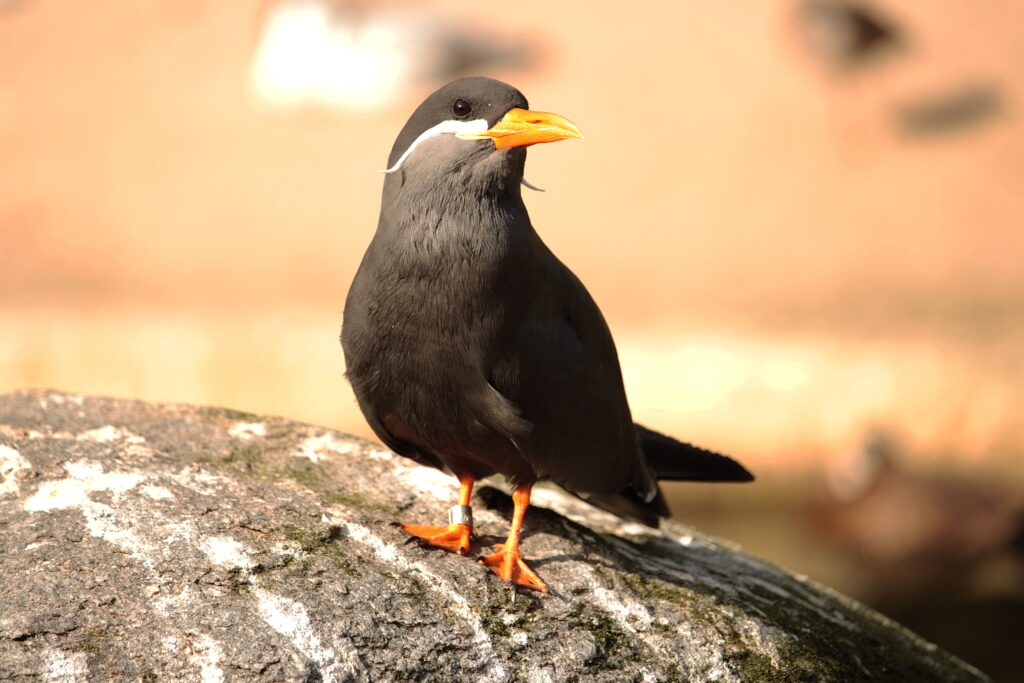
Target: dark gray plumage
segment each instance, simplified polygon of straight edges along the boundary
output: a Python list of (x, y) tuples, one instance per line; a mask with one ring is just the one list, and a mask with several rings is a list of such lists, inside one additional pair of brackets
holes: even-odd
[[(470, 140), (446, 134), (426, 138), (385, 181), (379, 224), (347, 297), (342, 334), (348, 377), (371, 428), (392, 449), (419, 462), (477, 478), (500, 472), (517, 485), (548, 479), (602, 507), (654, 526), (670, 513), (657, 486), (657, 478), (746, 481), (752, 476), (731, 459), (683, 444), (633, 424), (613, 340), (598, 307), (580, 281), (550, 252), (531, 224), (520, 190), (526, 156), (525, 146), (498, 150), (492, 139)], [(490, 128), (512, 108), (527, 109), (526, 99), (513, 87), (487, 78), (467, 78), (450, 83), (433, 94), (416, 110), (396, 140), (387, 164), (392, 168), (421, 133), (454, 116), (452, 103), (461, 99), (473, 107), (466, 119), (485, 119)]]

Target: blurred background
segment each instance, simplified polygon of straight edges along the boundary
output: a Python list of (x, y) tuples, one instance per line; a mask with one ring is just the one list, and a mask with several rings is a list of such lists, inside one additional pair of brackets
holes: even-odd
[(0, 391), (36, 386), (154, 400), (202, 403), (276, 414), (370, 435), (345, 381), (338, 335), (344, 296), (376, 223), (383, 168), (391, 144), (413, 108), (438, 85), (464, 74), (486, 74), (514, 83), (538, 109), (558, 112), (581, 125), (587, 140), (531, 150), (526, 178), (548, 191), (526, 196), (535, 227), (588, 286), (616, 336), (630, 399), (638, 422), (738, 457), (760, 477), (749, 487), (671, 486), (670, 497), (678, 518), (870, 603), (1003, 681), (1021, 680), (1013, 646), (1024, 645), (1024, 375), (1024, 4), (996, 0), (782, 0), (772, 3), (560, 3), (520, 0), (510, 7), (450, 1), (260, 0), (220, 3), (180, 0), (93, 1), (0, 0)]

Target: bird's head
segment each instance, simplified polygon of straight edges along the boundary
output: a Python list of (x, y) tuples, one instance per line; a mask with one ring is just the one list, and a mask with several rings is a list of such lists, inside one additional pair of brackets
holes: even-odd
[(403, 186), (408, 178), (415, 183), (429, 186), (454, 180), (462, 184), (517, 186), (521, 180), (527, 146), (583, 136), (575, 124), (556, 114), (529, 110), (526, 98), (512, 86), (490, 78), (470, 77), (451, 82), (430, 95), (413, 113), (396, 140), (389, 157), (386, 173), (401, 175)]

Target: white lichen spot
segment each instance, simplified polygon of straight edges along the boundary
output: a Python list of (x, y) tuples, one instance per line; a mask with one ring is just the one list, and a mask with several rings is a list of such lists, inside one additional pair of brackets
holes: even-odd
[(87, 661), (85, 653), (69, 653), (54, 649), (46, 649), (44, 656), (44, 667), (41, 673), (41, 678), (48, 683), (84, 683), (88, 676)]
[(163, 522), (154, 529), (155, 535), (161, 538), (159, 544), (165, 548), (169, 548), (172, 544), (179, 543), (184, 543), (191, 546), (196, 545), (197, 527), (191, 520), (184, 520), (175, 522), (160, 520)]
[(40, 407), (44, 410), (48, 409), (50, 403), (57, 405), (62, 405), (64, 402), (64, 397), (59, 394), (49, 394), (39, 400)]
[(224, 673), (220, 663), (223, 658), (223, 650), (220, 644), (209, 635), (203, 634), (196, 641), (188, 658), (192, 665), (200, 668), (200, 683), (222, 683), (225, 679)]
[[(470, 628), (473, 634), (472, 641), (487, 664), (484, 680), (503, 681), (506, 677), (506, 671), (495, 655), (492, 643), (480, 619), (470, 601), (461, 594), (457, 585), (433, 572), (422, 563), (410, 560), (403, 555), (395, 544), (386, 542), (364, 526), (344, 519), (339, 515), (332, 518), (334, 523), (345, 527), (352, 540), (370, 549), (378, 559), (395, 565), (404, 571), (420, 575), (424, 580), (424, 585), (450, 603), (453, 612), (461, 618)], [(424, 470), (428, 468), (416, 468)]]
[(387, 450), (378, 448), (373, 448), (367, 453), (371, 460), (386, 461), (391, 461), (394, 457), (393, 453)]
[(162, 595), (156, 598), (152, 603), (154, 608), (161, 616), (170, 618), (178, 615), (192, 608), (201, 598), (193, 586), (185, 585), (179, 593), (171, 595)]
[(203, 540), (199, 546), (211, 563), (220, 566), (249, 570), (255, 565), (250, 558), (248, 549), (235, 539), (224, 536), (219, 537), (210, 537)]
[(527, 676), (527, 683), (553, 683), (554, 680), (550, 672), (545, 668), (536, 668), (531, 670)]
[(601, 609), (610, 615), (619, 626), (628, 632), (633, 633), (646, 630), (651, 626), (652, 618), (646, 607), (622, 592), (617, 592), (595, 584), (592, 589), (595, 603)]
[(107, 443), (114, 442), (119, 437), (118, 429), (111, 425), (91, 430), (78, 434), (76, 438), (80, 441), (91, 441), (99, 443)]
[(511, 633), (511, 640), (514, 646), (519, 647), (524, 647), (528, 644), (529, 638), (527, 632), (518, 630)]
[(166, 500), (174, 498), (174, 494), (168, 489), (164, 487), (155, 485), (146, 485), (141, 488), (141, 492), (148, 497), (154, 500)]
[(34, 542), (26, 545), (24, 549), (26, 551), (30, 551), (43, 546), (45, 544), (38, 542)]
[[(137, 535), (134, 530), (135, 520), (128, 512), (115, 510), (124, 494), (138, 485), (144, 478), (143, 474), (131, 472), (104, 472), (102, 466), (96, 463), (81, 460), (64, 464), (64, 468), (69, 476), (61, 480), (44, 482), (34, 494), (23, 504), (26, 512), (49, 512), (62, 509), (79, 508), (85, 518), (87, 531), (93, 536), (114, 544), (152, 568), (156, 549)], [(112, 496), (112, 506), (92, 500), (89, 494), (100, 491), (110, 492)]]
[(227, 479), (192, 466), (187, 466), (179, 472), (168, 475), (170, 479), (181, 486), (201, 495), (210, 496), (219, 494), (224, 487), (228, 485)]
[(783, 665), (778, 648), (778, 642), (784, 640), (785, 636), (777, 630), (760, 623), (748, 617), (735, 614), (731, 610), (727, 613), (731, 617), (736, 631), (745, 645), (752, 651), (767, 656), (773, 667), (778, 670)]
[(305, 457), (315, 463), (322, 459), (328, 459), (332, 453), (346, 455), (352, 452), (355, 447), (353, 443), (345, 441), (335, 441), (332, 434), (328, 433), (318, 436), (308, 437), (298, 447), (297, 457)]
[(164, 648), (168, 651), (172, 653), (177, 653), (179, 641), (177, 636), (171, 635), (163, 638), (161, 642)]
[(266, 426), (262, 423), (258, 423), (236, 422), (229, 430), (229, 435), (244, 441), (253, 440), (251, 439), (264, 437), (266, 433)]
[(0, 444), (0, 495), (18, 493), (20, 489), (19, 473), (32, 469), (30, 464), (16, 449)]
[(55, 393), (50, 393), (38, 401), (40, 407), (44, 410), (48, 409), (48, 408), (51, 403), (55, 405), (63, 405), (66, 399), (77, 406), (81, 407), (84, 402), (84, 396), (78, 395), (69, 395), (65, 397), (64, 395)]
[(599, 581), (598, 575), (590, 567), (585, 565), (586, 581), (592, 592), (592, 605), (605, 613), (625, 632), (636, 636), (655, 653), (666, 651), (664, 641), (651, 627), (655, 620), (646, 606), (632, 597), (628, 591), (605, 587)]
[(303, 559), (309, 555), (299, 547), (293, 547), (283, 543), (275, 543), (270, 549), (271, 552), (277, 555), (294, 559)]
[(724, 654), (727, 650), (724, 636), (712, 625), (683, 618), (677, 624), (678, 642), (687, 643), (688, 647), (681, 652), (688, 669), (700, 671), (703, 678), (710, 681), (731, 681), (738, 680), (726, 662)]
[(692, 534), (686, 534), (681, 536), (677, 539), (679, 543), (685, 547), (689, 547), (695, 540)]
[(139, 473), (112, 472), (105, 473), (101, 465), (83, 460), (66, 463), (64, 467), (69, 476), (61, 480), (44, 482), (33, 496), (25, 502), (24, 509), (29, 512), (42, 511), (80, 507), (90, 504), (89, 494), (98, 491), (108, 491), (112, 493), (116, 502), (122, 494), (138, 485), (145, 478)]
[(252, 591), (257, 598), (259, 615), (269, 627), (289, 640), (298, 652), (318, 665), (322, 683), (332, 683), (339, 675), (343, 679), (355, 676), (356, 670), (356, 656), (354, 651), (348, 653), (347, 661), (338, 661), (333, 648), (326, 647), (314, 631), (306, 608), (299, 602), (257, 588)]
[(439, 500), (446, 501), (454, 497), (456, 488), (458, 484), (455, 478), (435, 468), (403, 463), (402, 465), (395, 468), (394, 474), (403, 484), (407, 488), (420, 495), (427, 495)]
[(80, 441), (89, 441), (97, 443), (102, 443), (125, 442), (129, 444), (141, 444), (145, 443), (144, 437), (134, 434), (130, 431), (119, 428), (112, 425), (102, 427), (84, 432), (77, 435), (76, 439)]

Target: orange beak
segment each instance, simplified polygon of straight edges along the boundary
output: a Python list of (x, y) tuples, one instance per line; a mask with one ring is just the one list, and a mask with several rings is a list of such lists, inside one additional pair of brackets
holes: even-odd
[(582, 134), (577, 126), (567, 119), (556, 114), (544, 112), (538, 112), (517, 108), (508, 111), (503, 118), (488, 130), (481, 133), (457, 133), (456, 136), (462, 139), (493, 139), (496, 149), (526, 146), (572, 138), (583, 138)]

